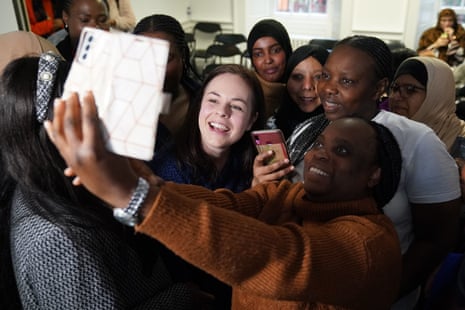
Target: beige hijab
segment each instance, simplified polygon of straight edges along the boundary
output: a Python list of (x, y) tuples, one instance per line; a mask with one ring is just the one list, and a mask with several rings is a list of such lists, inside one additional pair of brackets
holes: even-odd
[(412, 119), (416, 121), (424, 123), (434, 130), (434, 131), (445, 144), (449, 152), (451, 147), (457, 136), (465, 136), (465, 122), (459, 119), (455, 113), (456, 109), (455, 98), (455, 84), (452, 70), (444, 61), (431, 57), (413, 57), (424, 64), (426, 68), (428, 77), (426, 88), (426, 96), (424, 101), (418, 111), (413, 115)]
[(0, 34), (0, 44), (1, 48), (0, 55), (0, 75), (8, 63), (17, 58), (25, 56), (37, 56), (46, 51), (52, 51), (58, 55), (60, 55), (60, 53), (52, 43), (41, 37), (31, 32), (20, 31), (7, 32), (9, 33)]

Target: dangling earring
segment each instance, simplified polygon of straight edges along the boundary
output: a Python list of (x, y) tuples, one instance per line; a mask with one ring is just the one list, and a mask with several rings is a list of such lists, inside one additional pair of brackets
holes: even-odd
[(379, 97), (377, 101), (378, 105), (379, 104), (386, 100), (387, 98), (388, 100), (388, 95), (385, 93)]

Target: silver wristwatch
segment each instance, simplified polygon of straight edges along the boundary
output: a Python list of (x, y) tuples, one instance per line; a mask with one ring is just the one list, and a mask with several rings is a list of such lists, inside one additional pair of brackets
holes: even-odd
[(140, 222), (140, 218), (139, 213), (141, 207), (142, 207), (149, 190), (149, 183), (143, 178), (139, 177), (137, 185), (134, 191), (129, 203), (127, 207), (123, 208), (117, 208), (113, 209), (113, 214), (114, 218), (123, 224), (129, 226), (133, 227)]

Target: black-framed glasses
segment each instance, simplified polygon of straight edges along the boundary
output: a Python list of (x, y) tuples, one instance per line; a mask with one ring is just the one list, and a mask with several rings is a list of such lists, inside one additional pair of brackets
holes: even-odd
[(402, 97), (406, 97), (410, 96), (419, 91), (425, 91), (426, 89), (422, 87), (417, 86), (410, 84), (402, 84), (393, 83), (390, 87), (390, 95), (395, 94), (393, 93), (399, 92), (400, 96)]

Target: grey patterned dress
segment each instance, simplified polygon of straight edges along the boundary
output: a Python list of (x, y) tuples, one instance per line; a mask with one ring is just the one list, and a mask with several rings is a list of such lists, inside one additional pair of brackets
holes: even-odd
[(134, 248), (116, 233), (99, 228), (85, 228), (70, 225), (69, 230), (66, 234), (61, 227), (47, 220), (31, 211), (31, 205), (23, 195), (17, 191), (12, 203), (11, 222), (11, 251), (16, 280), (22, 304), (25, 309), (191, 309), (191, 290), (184, 284), (174, 284), (161, 258), (155, 256), (149, 270), (145, 270), (144, 265)]

